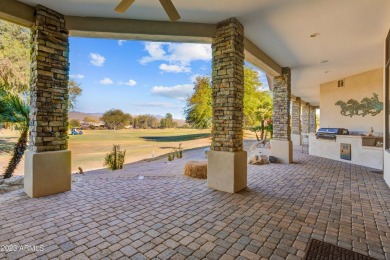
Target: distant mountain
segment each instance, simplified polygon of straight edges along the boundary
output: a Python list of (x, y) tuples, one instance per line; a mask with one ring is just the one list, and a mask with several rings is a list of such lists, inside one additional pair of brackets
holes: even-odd
[(76, 119), (82, 121), (86, 116), (91, 117), (97, 120), (98, 121), (100, 121), (100, 117), (102, 117), (103, 113), (87, 113), (75, 111), (72, 111), (68, 113), (69, 120)]

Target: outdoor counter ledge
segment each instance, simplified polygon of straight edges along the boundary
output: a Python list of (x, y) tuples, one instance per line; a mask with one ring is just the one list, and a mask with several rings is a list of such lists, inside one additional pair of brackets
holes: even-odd
[[(336, 140), (316, 139), (315, 134), (309, 134), (309, 154), (311, 155), (323, 157), (335, 160), (369, 167), (377, 169), (383, 170), (383, 147), (367, 146), (362, 146), (362, 142), (363, 136), (345, 135), (337, 135)], [(340, 144), (351, 144), (351, 160), (341, 159), (340, 154)]]

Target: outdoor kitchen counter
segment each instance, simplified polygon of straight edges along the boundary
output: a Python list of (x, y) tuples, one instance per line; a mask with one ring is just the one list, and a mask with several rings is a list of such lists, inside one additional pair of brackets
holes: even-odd
[[(309, 134), (309, 154), (317, 156), (350, 163), (369, 167), (382, 170), (383, 168), (383, 147), (369, 146), (363, 146), (362, 143), (363, 136), (345, 135), (337, 135), (336, 140), (316, 139), (315, 134)], [(347, 160), (341, 159), (340, 153), (341, 151), (340, 144), (351, 144), (351, 160)]]

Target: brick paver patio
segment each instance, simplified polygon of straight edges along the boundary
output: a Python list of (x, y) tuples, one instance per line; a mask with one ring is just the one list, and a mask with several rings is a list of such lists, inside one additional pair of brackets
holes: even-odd
[[(134, 164), (132, 168), (118, 173), (89, 173), (79, 182), (74, 183), (72, 191), (65, 193), (37, 199), (30, 199), (21, 193), (15, 193), (11, 196), (0, 198), (0, 244), (4, 250), (4, 245), (43, 245), (43, 251), (20, 250), (6, 253), (0, 251), (0, 258), (45, 259), (66, 258), (83, 259), (205, 259), (302, 259), (310, 238), (315, 238), (380, 259), (390, 259), (390, 190), (383, 181), (382, 176), (368, 168), (302, 154), (295, 150), (295, 164), (287, 165), (274, 164), (259, 166), (249, 166), (248, 189), (236, 194), (229, 194), (208, 189), (205, 181), (174, 176), (183, 171), (184, 159), (175, 161), (168, 165), (161, 161)], [(203, 150), (190, 153), (187, 159), (202, 158)], [(155, 169), (154, 176), (161, 171), (165, 177), (153, 177), (151, 169)], [(171, 176), (164, 169), (164, 165), (170, 170)], [(137, 175), (145, 176), (142, 180)]]

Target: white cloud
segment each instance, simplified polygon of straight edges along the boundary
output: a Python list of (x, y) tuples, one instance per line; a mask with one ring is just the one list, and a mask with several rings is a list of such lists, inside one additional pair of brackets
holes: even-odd
[(163, 44), (164, 45), (169, 43), (148, 42), (146, 43), (145, 44), (145, 50), (148, 52), (149, 56), (144, 56), (146, 57), (141, 58), (140, 63), (144, 65), (145, 64), (149, 62), (161, 60), (165, 60), (166, 58), (166, 53), (163, 48)]
[(118, 44), (119, 46), (123, 46), (123, 44), (127, 41), (125, 40), (118, 40)]
[[(205, 61), (210, 61), (212, 57), (211, 45), (207, 44), (181, 43), (167, 43), (149, 42), (145, 44), (145, 49), (148, 53), (148, 56), (144, 56), (139, 62), (144, 65), (150, 62), (157, 61), (164, 61), (170, 63), (159, 68), (168, 72), (190, 72), (191, 68), (189, 66), (191, 62), (200, 60)], [(179, 66), (181, 68), (186, 68), (178, 71)]]
[(212, 56), (211, 45), (207, 44), (182, 43), (171, 43), (168, 47), (168, 51), (170, 55), (169, 59), (173, 61), (184, 62), (190, 62), (198, 60), (208, 61), (211, 60)]
[(169, 65), (164, 63), (159, 66), (160, 70), (167, 72), (179, 73), (182, 72), (190, 72), (191, 70), (192, 69), (185, 64), (175, 64)]
[(70, 78), (79, 79), (83, 79), (85, 76), (81, 74), (75, 74), (73, 75), (69, 75)]
[(97, 53), (90, 53), (90, 60), (91, 64), (92, 64), (99, 67), (103, 66), (104, 63), (106, 59), (104, 59), (106, 58)]
[(134, 86), (138, 83), (134, 80), (131, 79), (127, 82), (118, 82), (119, 85), (121, 85)]
[(154, 107), (171, 108), (182, 108), (182, 105), (174, 104), (175, 103), (163, 102), (150, 102), (146, 103), (135, 104), (136, 106), (147, 107)]
[(101, 84), (106, 85), (113, 84), (113, 81), (111, 79), (106, 77), (106, 78), (103, 79), (98, 82)]
[(183, 85), (178, 85), (170, 87), (162, 86), (155, 86), (150, 90), (153, 95), (165, 97), (183, 101), (187, 99), (188, 96), (190, 96), (193, 90), (193, 85), (191, 84), (181, 84)]

